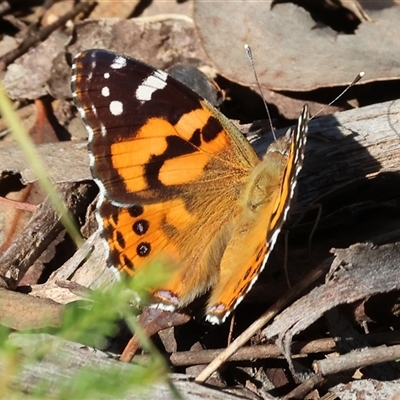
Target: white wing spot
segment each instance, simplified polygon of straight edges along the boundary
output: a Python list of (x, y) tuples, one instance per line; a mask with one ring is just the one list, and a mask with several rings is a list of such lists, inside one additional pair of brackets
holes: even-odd
[(102, 137), (105, 137), (107, 134), (107, 130), (104, 124), (102, 123), (100, 123), (100, 133)]
[(89, 152), (88, 154), (89, 158), (89, 163), (90, 167), (94, 167), (95, 163), (95, 159), (93, 154)]
[(111, 101), (110, 106), (109, 104), (109, 109), (112, 115), (117, 116), (121, 115), (123, 112), (123, 106), (122, 102), (118, 101)]
[(113, 69), (120, 69), (126, 66), (127, 62), (126, 58), (125, 58), (121, 56), (117, 56), (113, 61), (111, 65), (109, 66)]
[(84, 108), (78, 107), (78, 110), (80, 115), (82, 119), (85, 119), (86, 118), (85, 111), (82, 109)]
[(176, 307), (173, 305), (169, 305), (160, 303), (156, 303), (154, 304), (150, 304), (149, 308), (160, 309), (166, 311), (172, 312), (176, 310)]
[[(85, 124), (88, 134), (88, 138), (90, 142), (93, 140), (94, 134), (93, 129), (85, 122)], [(81, 117), (86, 121), (84, 118), (86, 117), (84, 116)], [(94, 164), (90, 164), (93, 165), (94, 165)], [(94, 163), (94, 161), (92, 162)]]
[(162, 90), (167, 84), (166, 81), (168, 76), (164, 71), (157, 70), (147, 77), (138, 88), (136, 91), (136, 97), (139, 101), (143, 102), (151, 100), (153, 93), (158, 90)]
[(103, 74), (103, 76), (105, 79), (109, 79), (110, 77), (110, 73), (107, 72)]
[(91, 110), (96, 117), (97, 115), (97, 110), (95, 106), (94, 105), (93, 103), (91, 106)]
[(153, 74), (156, 77), (160, 79), (165, 82), (167, 80), (168, 76), (169, 75), (165, 72), (161, 70), (155, 70)]
[(105, 86), (101, 89), (101, 93), (103, 97), (107, 97), (111, 94), (110, 93), (109, 87)]

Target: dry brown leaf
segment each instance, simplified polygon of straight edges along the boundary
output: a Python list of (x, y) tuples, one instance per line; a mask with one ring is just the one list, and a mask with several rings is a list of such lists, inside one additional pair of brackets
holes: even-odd
[(132, 14), (137, 6), (141, 2), (138, 0), (129, 1), (117, 0), (112, 1), (99, 1), (90, 16), (91, 19), (104, 18), (129, 18)]
[(360, 24), (354, 35), (339, 34), (328, 26), (319, 26), (305, 9), (290, 3), (278, 4), (271, 9), (271, 2), (236, 1), (232, 2), (211, 2), (199, 0), (195, 3), (195, 23), (204, 49), (217, 68), (229, 79), (249, 85), (255, 82), (243, 49), (244, 42), (252, 47), (256, 62), (260, 82), (262, 86), (274, 90), (305, 91), (317, 88), (349, 84), (360, 71), (366, 71), (365, 81), (398, 79), (400, 75), (400, 65), (398, 59), (398, 39), (400, 35), (400, 7), (388, 2), (366, 10), (372, 19), (372, 22), (364, 22)]
[[(162, 18), (145, 21), (110, 19), (90, 20), (77, 24), (73, 42), (68, 48), (68, 52), (73, 56), (80, 51), (92, 48), (103, 48), (137, 58), (149, 63), (155, 67), (164, 69), (179, 62), (189, 59), (206, 59), (195, 32), (193, 24), (188, 17), (164, 16)], [(71, 97), (70, 88), (70, 71), (65, 53), (65, 45), (69, 38), (64, 33), (57, 32), (9, 66), (3, 81), (4, 86), (9, 96), (14, 99), (35, 99), (49, 93), (58, 98), (67, 98)]]
[(75, 40), (68, 50), (73, 56), (80, 51), (92, 48), (102, 48), (136, 58), (148, 63), (157, 68), (166, 68), (178, 62), (193, 58), (205, 58), (195, 33), (193, 23), (185, 17), (179, 19), (166, 16), (161, 19), (153, 19), (152, 21), (105, 19), (94, 21), (86, 21), (76, 25)]
[(46, 86), (47, 81), (50, 77), (50, 72), (53, 60), (57, 54), (63, 50), (67, 39), (66, 35), (59, 32), (54, 32), (47, 40), (36, 47), (20, 58), (14, 63), (9, 66), (2, 82), (9, 96), (13, 99), (35, 99), (48, 94)]

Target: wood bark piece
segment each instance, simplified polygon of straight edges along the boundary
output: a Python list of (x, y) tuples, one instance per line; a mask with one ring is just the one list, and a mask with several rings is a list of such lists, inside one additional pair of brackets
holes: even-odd
[[(12, 381), (13, 388), (26, 394), (31, 393), (39, 381), (49, 387), (50, 393), (55, 394), (61, 382), (66, 382), (85, 367), (90, 367), (100, 375), (104, 370), (112, 368), (128, 376), (132, 375), (143, 367), (117, 361), (111, 358), (104, 352), (76, 343), (64, 340), (45, 334), (24, 335), (20, 334), (10, 334), (10, 342), (20, 348), (20, 357), (28, 356), (22, 363), (22, 367)], [(179, 374), (171, 374), (171, 380), (184, 399), (191, 400), (235, 400), (248, 398), (237, 394), (233, 395), (223, 391), (199, 385), (191, 381), (187, 376)], [(167, 383), (159, 382), (143, 388), (139, 392), (136, 386), (119, 398), (120, 400), (137, 399), (172, 400), (176, 399), (171, 392)], [(37, 349), (41, 346), (47, 350), (46, 355), (33, 365), (30, 356), (32, 352), (32, 348)], [(102, 399), (116, 399), (112, 395), (102, 394)], [(4, 368), (1, 359), (0, 361), (0, 369)]]
[(272, 324), (263, 330), (263, 334), (267, 339), (279, 335), (279, 342), (285, 356), (290, 364), (290, 349), (292, 337), (307, 328), (327, 311), (341, 304), (348, 304), (375, 294), (384, 293), (394, 290), (400, 290), (400, 271), (398, 267), (400, 260), (400, 242), (376, 247), (371, 244), (356, 244), (347, 249), (335, 249), (336, 259), (333, 261), (331, 271), (335, 271), (334, 277), (325, 284), (314, 289), (308, 294), (297, 301), (278, 316)]
[(351, 382), (342, 383), (330, 388), (329, 391), (331, 395), (342, 400), (347, 400), (362, 399), (375, 400), (381, 399), (396, 400), (400, 400), (400, 394), (399, 390), (400, 384), (399, 380), (389, 381), (385, 381), (374, 379), (361, 379), (359, 380), (355, 380)]
[(105, 290), (113, 284), (117, 278), (115, 273), (106, 265), (106, 249), (102, 239), (99, 237), (99, 232), (95, 232), (75, 254), (65, 264), (52, 274), (44, 284), (32, 285), (32, 291), (30, 294), (37, 297), (48, 298), (60, 303), (65, 304), (79, 299), (80, 297), (58, 284), (58, 281), (62, 281), (69, 280), (87, 288), (95, 290), (96, 289)]
[[(92, 179), (89, 168), (89, 161), (87, 147), (87, 142), (79, 142), (68, 141), (64, 142), (50, 143), (35, 146), (38, 155), (44, 163), (49, 177), (54, 183), (71, 182), (77, 182)], [(12, 146), (0, 148), (0, 172), (6, 171), (17, 172), (21, 173), (23, 184), (34, 182), (37, 178), (28, 165), (20, 148)]]
[[(317, 201), (321, 196), (350, 182), (382, 172), (395, 172), (400, 170), (400, 142), (399, 138), (400, 126), (400, 99), (338, 113), (310, 121), (304, 163), (299, 179), (298, 201), (301, 205), (305, 206)], [(254, 145), (258, 154), (263, 154), (267, 146), (273, 139), (271, 135), (265, 135), (256, 139)]]
[(356, 370), (357, 368), (361, 368), (372, 365), (396, 360), (400, 358), (400, 345), (393, 346), (381, 346), (369, 349), (363, 349), (359, 351), (354, 351), (336, 358), (334, 358), (316, 361), (312, 364), (316, 373), (322, 376), (327, 376), (342, 372)]
[[(0, 259), (0, 275), (8, 284), (10, 289), (14, 289), (27, 270), (64, 228), (61, 223), (59, 217), (52, 207), (50, 201), (47, 200), (39, 206), (27, 226), (22, 233), (7, 250)], [(58, 185), (59, 191), (68, 208), (74, 216), (84, 215), (89, 203), (93, 200), (94, 185), (92, 181), (85, 184), (81, 183), (70, 184), (68, 183)]]
[(6, 289), (0, 289), (0, 324), (17, 330), (38, 329), (46, 327), (51, 327), (60, 328), (62, 320), (62, 314), (64, 309), (63, 305), (57, 303), (49, 299), (38, 299), (34, 297), (19, 293), (10, 291)]

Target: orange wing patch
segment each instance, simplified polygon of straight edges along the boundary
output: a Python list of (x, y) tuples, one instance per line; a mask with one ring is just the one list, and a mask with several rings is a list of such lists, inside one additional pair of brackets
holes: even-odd
[(166, 186), (183, 185), (197, 180), (203, 173), (212, 155), (217, 154), (227, 146), (227, 135), (218, 121), (207, 108), (200, 108), (184, 114), (175, 125), (162, 118), (150, 118), (131, 139), (118, 142), (111, 145), (112, 166), (118, 173), (125, 185), (127, 192), (134, 193), (146, 190), (152, 189), (152, 181)]
[(144, 206), (118, 207), (114, 206), (106, 200), (103, 201), (101, 212), (104, 216), (103, 221), (104, 230), (110, 250), (110, 255), (119, 269), (131, 275), (139, 268), (161, 254), (175, 263), (182, 262), (178, 246), (171, 241), (170, 234), (171, 230), (179, 230), (188, 228), (198, 219), (186, 210), (183, 200), (177, 199), (166, 202)]
[(179, 199), (141, 206), (123, 207), (117, 207), (104, 198), (100, 210), (103, 223), (103, 232), (108, 244), (110, 262), (122, 272), (132, 275), (138, 270), (145, 267), (151, 261), (161, 261), (171, 267), (172, 275), (168, 282), (161, 287), (153, 287), (150, 291), (155, 297), (157, 303), (161, 303), (170, 309), (186, 304), (209, 288), (215, 281), (217, 277), (217, 267), (213, 269), (203, 261), (203, 268), (196, 264), (196, 259), (200, 265), (203, 255), (200, 251), (194, 251), (194, 247), (189, 240), (184, 240), (192, 233), (202, 239), (204, 243), (202, 247), (204, 252), (207, 246), (211, 246), (212, 240), (205, 237), (205, 233), (213, 231), (199, 225), (198, 216), (188, 210), (183, 200)]

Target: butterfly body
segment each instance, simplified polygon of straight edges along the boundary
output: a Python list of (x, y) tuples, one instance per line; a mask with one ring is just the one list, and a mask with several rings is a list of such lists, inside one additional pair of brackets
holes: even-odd
[(89, 132), (89, 144), (92, 174), (100, 188), (98, 219), (108, 246), (110, 264), (131, 275), (152, 260), (162, 259), (171, 264), (174, 271), (169, 282), (161, 287), (151, 289), (155, 305), (171, 310), (184, 306), (203, 293), (212, 289), (206, 312), (208, 321), (222, 323), (248, 291), (263, 268), (287, 214), (302, 161), (308, 113), (305, 108), (294, 131), (290, 131), (270, 148), (263, 160), (259, 159), (240, 131), (206, 101), (186, 87), (165, 74), (135, 60), (101, 50), (91, 50), (75, 56), (72, 82), (74, 98)]

